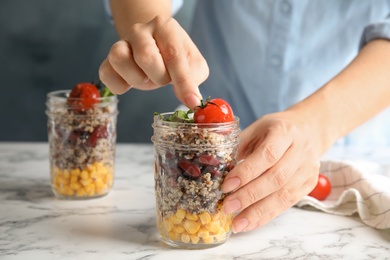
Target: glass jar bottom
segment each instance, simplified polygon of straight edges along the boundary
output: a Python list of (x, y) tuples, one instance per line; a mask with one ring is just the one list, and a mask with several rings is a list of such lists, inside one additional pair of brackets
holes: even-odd
[(160, 236), (161, 237), (161, 241), (168, 245), (169, 246), (179, 249), (194, 249), (192, 250), (201, 249), (206, 249), (215, 247), (219, 246), (223, 244), (228, 240), (226, 239), (222, 241), (210, 243), (209, 244), (203, 243), (199, 243), (195, 244), (191, 243), (186, 243), (178, 241), (174, 241), (170, 239)]
[(108, 191), (106, 192), (101, 194), (91, 195), (85, 195), (81, 196), (73, 195), (72, 196), (66, 195), (60, 193), (54, 188), (52, 188), (52, 191), (56, 198), (66, 200), (86, 200), (100, 198), (105, 196), (110, 192)]

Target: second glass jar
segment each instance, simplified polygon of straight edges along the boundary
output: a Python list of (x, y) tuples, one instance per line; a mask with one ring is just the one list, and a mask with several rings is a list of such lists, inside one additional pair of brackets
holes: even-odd
[(152, 139), (155, 149), (155, 184), (157, 220), (157, 227), (164, 242), (173, 247), (192, 249), (208, 248), (222, 244), (228, 239), (231, 233), (231, 223), (234, 215), (227, 215), (222, 212), (222, 202), (226, 194), (222, 193), (220, 187), (227, 173), (235, 166), (239, 139), (239, 118), (235, 117), (234, 122), (224, 123), (202, 124), (169, 122), (162, 119), (169, 117), (171, 113), (164, 114), (155, 116), (153, 125), (154, 133)]
[(48, 92), (46, 105), (47, 107), (46, 113), (48, 117), (48, 136), (50, 152), (50, 162), (51, 182), (52, 190), (56, 197), (66, 199), (87, 199), (99, 197), (106, 195), (112, 188), (114, 177), (114, 168), (116, 135), (117, 105), (118, 101), (116, 96), (103, 97), (98, 99), (87, 108), (74, 106), (69, 104), (69, 90), (61, 90), (49, 93)]

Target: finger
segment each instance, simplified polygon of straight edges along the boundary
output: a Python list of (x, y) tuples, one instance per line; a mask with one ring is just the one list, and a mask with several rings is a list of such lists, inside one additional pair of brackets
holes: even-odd
[[(130, 33), (127, 39), (131, 47), (132, 51), (133, 58), (138, 67), (147, 75), (151, 82), (152, 82), (157, 86), (163, 86), (169, 84), (171, 80), (167, 70), (166, 69), (163, 58), (160, 52), (159, 46), (157, 46), (157, 40), (153, 38), (153, 33), (155, 29), (154, 20), (151, 21), (151, 22), (145, 25), (140, 24), (133, 26), (133, 33)], [(158, 39), (163, 41), (166, 39)]]
[(106, 58), (102, 63), (99, 69), (99, 77), (102, 82), (110, 89), (112, 93), (117, 94), (122, 94), (129, 90), (131, 87), (112, 67)]
[[(191, 109), (199, 105), (202, 98), (198, 87), (200, 83), (199, 79), (195, 79), (194, 76), (199, 76), (199, 70), (195, 72), (196, 71), (191, 70), (191, 66), (190, 62), (194, 63), (198, 61), (192, 58), (195, 55), (202, 57), (189, 37), (173, 18), (171, 19), (168, 26), (161, 28), (155, 36), (156, 40), (157, 40), (160, 51), (173, 84), (175, 94), (181, 102)], [(175, 27), (180, 28), (176, 34), (170, 34), (166, 31), (171, 27)], [(194, 69), (197, 69), (197, 65), (192, 65)], [(165, 40), (162, 40), (163, 36)]]
[(234, 192), (224, 199), (223, 210), (226, 214), (234, 213), (244, 209), (278, 190), (282, 188), (291, 180), (298, 170), (302, 161), (296, 158), (296, 149), (289, 149), (278, 162), (278, 163), (269, 169), (260, 176)]
[(232, 229), (234, 233), (249, 231), (262, 226), (268, 223), (273, 219), (284, 211), (296, 204), (297, 202), (309, 192), (309, 188), (312, 184), (312, 180), (304, 178), (305, 174), (301, 173), (296, 175), (297, 179), (292, 180), (284, 187), (252, 205), (241, 212), (234, 218), (232, 225)]
[(268, 169), (275, 165), (291, 145), (292, 141), (291, 137), (281, 133), (278, 131), (272, 131), (265, 134), (257, 134), (257, 136), (265, 136), (263, 141), (256, 148), (252, 148), (253, 152), (241, 163), (236, 166), (226, 177), (221, 187), (223, 193), (227, 193), (245, 185), (262, 174)]
[(135, 62), (133, 58), (131, 48), (129, 44), (124, 40), (120, 40), (114, 44), (111, 48), (109, 53), (107, 59), (114, 70), (130, 85), (138, 85), (146, 83), (149, 79), (148, 77), (142, 70)]

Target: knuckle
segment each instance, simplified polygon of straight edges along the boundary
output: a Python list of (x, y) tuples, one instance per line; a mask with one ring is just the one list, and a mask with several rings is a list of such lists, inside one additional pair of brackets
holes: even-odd
[(144, 44), (143, 46), (137, 49), (137, 51), (133, 54), (134, 58), (135, 59), (137, 64), (149, 67), (150, 66), (154, 64), (156, 60), (156, 51), (155, 46), (154, 46), (151, 44)]
[(113, 65), (117, 65), (121, 66), (128, 60), (130, 56), (129, 49), (125, 47), (122, 43), (118, 42), (112, 46), (110, 51), (107, 57), (107, 60)]
[(284, 187), (285, 188), (280, 189), (277, 194), (278, 194), (278, 197), (283, 209), (287, 209), (288, 208), (292, 205), (294, 200), (292, 195), (289, 189)]
[(266, 161), (272, 164), (273, 164), (277, 161), (278, 157), (277, 154), (277, 150), (274, 144), (270, 143), (267, 143), (264, 147), (263, 151), (263, 155)]
[(257, 206), (253, 207), (253, 215), (252, 213), (254, 220), (256, 220), (257, 223), (259, 219), (264, 219), (265, 215), (268, 215), (266, 214), (265, 214), (261, 207)]
[(255, 203), (259, 200), (258, 192), (256, 190), (248, 188), (247, 188), (245, 189), (244, 190), (245, 194), (244, 197), (247, 202), (251, 205)]
[(163, 56), (165, 62), (169, 64), (170, 63), (174, 62), (174, 61), (183, 57), (184, 57), (182, 49), (180, 48), (176, 45), (171, 43), (167, 43), (161, 51), (161, 55)]
[(163, 15), (157, 15), (152, 21), (156, 26), (157, 27), (163, 27), (168, 22), (174, 19), (171, 18), (171, 17)]
[(135, 38), (141, 33), (145, 30), (145, 25), (141, 23), (135, 23), (130, 26), (129, 25), (128, 32), (128, 33), (131, 38)]
[(272, 175), (272, 180), (273, 184), (277, 187), (282, 187), (287, 183), (288, 175), (287, 171), (282, 167), (280, 167), (276, 169), (276, 170)]

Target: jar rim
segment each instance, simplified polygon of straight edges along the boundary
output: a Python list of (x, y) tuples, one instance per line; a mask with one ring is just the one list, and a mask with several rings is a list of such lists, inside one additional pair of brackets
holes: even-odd
[[(225, 127), (223, 126), (230, 127), (234, 125), (235, 125), (239, 126), (240, 122), (240, 120), (238, 116), (234, 116), (234, 120), (229, 122), (211, 123), (204, 123), (184, 122), (174, 122), (162, 120), (161, 116), (162, 117), (164, 118), (168, 117), (174, 113), (175, 112), (165, 112), (154, 116), (154, 120), (153, 127), (158, 126), (176, 127), (181, 126), (183, 127), (188, 126), (195, 126), (208, 128), (213, 127)], [(159, 125), (157, 124), (160, 123)]]
[[(79, 98), (69, 97), (71, 90), (67, 89), (65, 90), (58, 90), (47, 93), (47, 98), (49, 99), (51, 99), (66, 100), (64, 99), (79, 100), (83, 98)], [(109, 96), (96, 98), (96, 100), (108, 102), (106, 101), (113, 101), (117, 100), (117, 96), (115, 95), (111, 95), (113, 96)]]
[[(69, 95), (72, 90), (57, 90), (47, 93), (46, 106), (46, 113), (49, 117), (56, 114), (56, 110), (58, 107), (70, 110), (76, 110), (80, 107), (68, 104)], [(117, 107), (118, 99), (116, 95), (112, 95), (114, 96), (102, 97), (96, 98), (97, 102), (90, 108), (108, 108), (108, 107), (112, 108), (110, 112), (106, 114), (99, 115), (99, 117), (110, 116), (119, 114)], [(96, 117), (96, 115), (90, 114), (83, 113), (79, 114), (72, 115), (75, 117)], [(82, 98), (71, 98), (72, 101), (82, 100)]]

